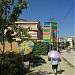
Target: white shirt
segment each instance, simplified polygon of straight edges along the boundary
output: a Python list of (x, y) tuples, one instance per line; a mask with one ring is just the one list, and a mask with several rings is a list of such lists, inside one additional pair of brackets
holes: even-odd
[(51, 58), (52, 64), (53, 65), (57, 65), (59, 61), (59, 58)]

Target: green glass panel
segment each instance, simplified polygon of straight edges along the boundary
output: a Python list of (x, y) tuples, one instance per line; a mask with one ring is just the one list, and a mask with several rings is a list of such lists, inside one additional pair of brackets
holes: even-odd
[(53, 23), (53, 21), (51, 25), (56, 26), (57, 26), (57, 23)]
[(57, 26), (52, 26), (52, 29), (57, 29)]
[(44, 32), (50, 32), (50, 29), (44, 29)]

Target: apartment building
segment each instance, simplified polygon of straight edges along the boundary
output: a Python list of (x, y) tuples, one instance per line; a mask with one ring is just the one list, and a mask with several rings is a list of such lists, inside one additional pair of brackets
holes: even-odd
[(41, 28), (40, 21), (39, 20), (35, 21), (29, 21), (21, 19), (17, 19), (19, 20), (16, 22), (15, 21), (16, 25), (21, 26), (24, 28), (26, 28), (30, 27), (31, 29), (29, 32), (29, 33), (31, 37), (30, 39), (38, 40), (42, 40), (43, 36), (43, 33)]

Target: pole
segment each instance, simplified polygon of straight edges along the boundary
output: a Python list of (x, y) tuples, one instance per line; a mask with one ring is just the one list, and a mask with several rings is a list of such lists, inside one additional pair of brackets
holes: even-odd
[[(51, 29), (52, 21), (54, 18), (51, 18), (50, 21), (51, 21), (50, 24), (50, 36), (51, 34), (50, 39), (51, 41), (51, 38), (52, 34), (51, 36), (52, 27)], [(52, 44), (52, 47), (54, 45), (50, 40), (50, 44)]]
[(58, 47), (59, 43), (58, 45), (59, 41), (58, 30), (58, 23), (57, 26), (57, 50), (58, 52)]

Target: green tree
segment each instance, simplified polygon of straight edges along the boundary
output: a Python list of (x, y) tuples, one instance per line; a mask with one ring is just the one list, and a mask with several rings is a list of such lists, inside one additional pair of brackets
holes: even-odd
[(29, 33), (28, 33), (30, 29), (31, 31), (31, 28), (30, 27), (26, 28), (20, 27), (22, 26), (17, 26), (16, 30), (14, 26), (14, 28), (17, 33), (18, 37), (22, 38), (23, 37), (30, 37)]
[(4, 31), (8, 26), (12, 26), (15, 25), (15, 21), (17, 21), (17, 19), (20, 15), (22, 12), (22, 10), (26, 8), (27, 10), (28, 4), (27, 0), (15, 0), (17, 1), (13, 0), (0, 0), (0, 25), (1, 39), (2, 37), (1, 43), (3, 46), (3, 51), (2, 51), (4, 54), (5, 46), (5, 41), (4, 37), (5, 39)]
[(37, 42), (34, 47), (34, 49), (33, 54), (36, 55), (47, 55), (48, 51), (48, 48), (49, 44), (44, 42)]
[(74, 40), (72, 40), (72, 43), (74, 49)]
[(70, 42), (68, 41), (66, 41), (65, 45), (65, 49), (66, 48), (70, 46)]
[(17, 36), (19, 38), (23, 40), (23, 39), (27, 37), (28, 39), (30, 37), (29, 33), (28, 33), (31, 28), (30, 27), (26, 28), (22, 28), (24, 27), (14, 25), (13, 29), (11, 30), (8, 29), (7, 33), (6, 31), (6, 36), (9, 43), (10, 43), (11, 51), (14, 50), (12, 48), (12, 44), (13, 38)]

